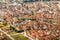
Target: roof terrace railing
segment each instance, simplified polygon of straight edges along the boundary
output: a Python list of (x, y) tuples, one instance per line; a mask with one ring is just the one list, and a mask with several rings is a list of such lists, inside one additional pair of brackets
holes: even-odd
[(0, 2), (7, 3), (16, 3), (14, 2), (19, 3), (31, 2), (35, 2), (38, 1), (36, 2), (41, 1), (39, 2), (43, 1), (41, 2), (52, 1), (60, 1), (60, 0), (0, 0)]

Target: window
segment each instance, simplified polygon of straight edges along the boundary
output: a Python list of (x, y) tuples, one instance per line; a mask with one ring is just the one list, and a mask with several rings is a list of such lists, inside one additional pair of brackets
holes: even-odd
[(44, 1), (52, 1), (50, 0), (41, 0)]

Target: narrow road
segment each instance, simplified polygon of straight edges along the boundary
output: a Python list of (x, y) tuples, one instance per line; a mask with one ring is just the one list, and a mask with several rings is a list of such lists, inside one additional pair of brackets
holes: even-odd
[(15, 39), (5, 32), (0, 28), (1, 33), (2, 32), (12, 40), (16, 40)]

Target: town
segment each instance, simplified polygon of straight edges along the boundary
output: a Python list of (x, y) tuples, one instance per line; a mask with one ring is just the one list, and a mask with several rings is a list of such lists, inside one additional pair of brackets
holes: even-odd
[[(0, 40), (8, 40), (6, 39), (7, 35), (11, 40), (17, 40), (15, 39), (10, 35), (17, 35), (15, 34), (22, 35), (22, 34), (26, 37), (28, 38), (25, 40), (54, 40), (54, 38), (58, 38), (55, 40), (60, 40), (60, 2), (59, 1), (45, 2), (39, 2), (41, 1), (37, 2), (38, 1), (34, 2), (30, 2), (17, 4), (18, 3), (9, 4), (11, 3), (7, 4), (9, 3), (0, 2)], [(16, 32), (14, 34), (10, 34), (13, 32)], [(23, 40), (21, 39), (16, 39), (19, 40)]]

